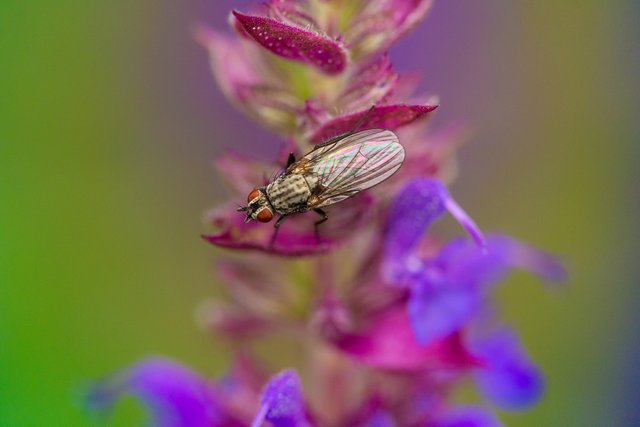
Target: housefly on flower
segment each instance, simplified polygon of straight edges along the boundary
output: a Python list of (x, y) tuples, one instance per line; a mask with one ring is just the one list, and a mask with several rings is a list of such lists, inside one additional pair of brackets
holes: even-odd
[(318, 226), (329, 218), (322, 208), (340, 202), (376, 185), (391, 177), (401, 166), (405, 157), (405, 152), (397, 137), (393, 132), (383, 129), (372, 129), (356, 131), (368, 113), (367, 112), (351, 132), (334, 138), (318, 145), (310, 152), (297, 161), (291, 152), (285, 170), (269, 182), (266, 186), (255, 188), (249, 193), (246, 205), (237, 209), (246, 213), (245, 222), (253, 220), (265, 223), (270, 222), (276, 213), (280, 216), (274, 224), (275, 230), (270, 243), (274, 244), (280, 224), (290, 215), (314, 210), (321, 217), (315, 224), (316, 237), (319, 241)]

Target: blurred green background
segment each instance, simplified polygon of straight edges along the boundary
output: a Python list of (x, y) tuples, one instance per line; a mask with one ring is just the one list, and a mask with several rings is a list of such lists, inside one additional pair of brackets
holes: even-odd
[[(223, 28), (230, 6), (210, 0), (182, 2), (140, 0), (33, 2), (3, 0), (0, 11), (0, 426), (82, 426), (90, 423), (78, 404), (81, 384), (152, 353), (178, 358), (206, 374), (221, 373), (226, 352), (195, 326), (193, 311), (201, 300), (217, 292), (211, 266), (215, 251), (200, 240), (202, 212), (222, 199), (224, 193), (210, 163), (222, 148), (234, 145), (263, 157), (274, 151), (276, 140), (249, 123), (223, 100), (210, 77), (205, 53), (190, 39), (189, 25), (201, 20)], [(474, 143), (462, 149), (460, 174), (452, 192), (485, 230), (502, 230), (564, 256), (572, 277), (566, 289), (549, 293), (526, 277), (517, 275), (500, 293), (506, 319), (520, 331), (529, 351), (548, 376), (548, 393), (532, 411), (503, 418), (510, 426), (640, 426), (638, 278), (639, 150), (639, 5), (631, 0), (542, 2), (440, 0), (423, 26), (391, 52), (400, 70), (418, 69), (426, 75), (423, 88), (442, 96), (438, 124), (458, 117), (469, 121), (475, 129)], [(141, 414), (132, 406), (117, 415), (114, 425), (131, 425)]]

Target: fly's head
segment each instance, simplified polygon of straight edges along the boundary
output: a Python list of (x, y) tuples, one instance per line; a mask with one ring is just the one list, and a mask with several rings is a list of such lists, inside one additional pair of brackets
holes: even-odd
[(251, 220), (255, 220), (264, 223), (270, 222), (273, 218), (273, 213), (271, 205), (268, 200), (265, 193), (265, 187), (257, 189), (253, 189), (249, 194), (247, 198), (247, 206), (239, 207), (237, 211), (246, 212), (245, 223), (249, 222)]

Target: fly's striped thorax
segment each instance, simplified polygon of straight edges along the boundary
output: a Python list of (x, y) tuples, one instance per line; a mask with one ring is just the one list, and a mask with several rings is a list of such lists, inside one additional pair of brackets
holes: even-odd
[(311, 195), (311, 190), (303, 175), (297, 174), (284, 174), (268, 185), (266, 191), (268, 197), (271, 204), (277, 213), (282, 214), (286, 214), (294, 212), (304, 206)]

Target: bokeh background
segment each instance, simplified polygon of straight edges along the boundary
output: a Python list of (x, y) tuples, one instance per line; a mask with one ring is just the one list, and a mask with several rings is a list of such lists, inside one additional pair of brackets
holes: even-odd
[[(246, 2), (138, 0), (33, 2), (2, 0), (0, 12), (0, 426), (82, 426), (92, 424), (79, 405), (83, 383), (150, 354), (170, 355), (211, 376), (223, 370), (226, 351), (195, 326), (193, 311), (201, 300), (216, 293), (217, 284), (211, 268), (216, 251), (200, 240), (202, 211), (223, 199), (224, 191), (212, 168), (212, 159), (226, 146), (267, 159), (278, 142), (227, 105), (210, 77), (206, 55), (190, 38), (190, 26), (199, 20), (223, 28), (229, 8), (245, 6)], [(572, 278), (564, 290), (549, 292), (524, 275), (516, 275), (500, 293), (506, 319), (520, 331), (530, 353), (548, 375), (548, 391), (540, 404), (528, 412), (503, 418), (510, 426), (640, 426), (639, 240), (639, 140), (640, 6), (634, 0), (538, 2), (439, 0), (425, 23), (391, 52), (397, 68), (424, 73), (423, 89), (440, 96), (443, 103), (433, 125), (463, 118), (474, 127), (473, 142), (461, 150), (460, 175), (451, 190), (485, 230), (502, 230), (564, 256)], [(143, 413), (133, 402), (125, 402), (117, 411), (112, 425), (136, 425)]]

